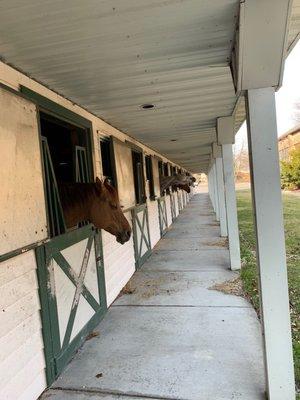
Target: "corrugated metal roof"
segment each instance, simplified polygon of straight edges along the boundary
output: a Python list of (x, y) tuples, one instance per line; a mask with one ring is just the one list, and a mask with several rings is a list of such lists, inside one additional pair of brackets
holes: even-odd
[[(41, 0), (1, 0), (0, 5), (0, 54), (9, 62), (61, 94), (86, 108), (119, 129), (139, 139), (192, 171), (205, 170), (209, 162), (211, 143), (216, 137), (215, 129), (216, 117), (232, 115), (236, 101), (229, 63), (239, 4), (239, 0), (92, 0), (86, 2), (79, 0)], [(144, 104), (155, 104), (152, 110), (144, 110), (140, 107)], [(297, 31), (299, 21), (295, 20), (293, 32)], [(241, 111), (239, 117), (243, 118)]]

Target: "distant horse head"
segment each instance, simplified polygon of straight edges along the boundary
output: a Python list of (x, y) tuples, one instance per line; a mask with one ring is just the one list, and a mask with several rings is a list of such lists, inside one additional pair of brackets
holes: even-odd
[(129, 240), (131, 235), (131, 228), (122, 211), (116, 189), (106, 180), (103, 182), (97, 177), (95, 183), (59, 183), (59, 189), (65, 221), (68, 228), (75, 226), (81, 221), (88, 220), (94, 224), (96, 228), (103, 229), (114, 235), (119, 243), (123, 244)]

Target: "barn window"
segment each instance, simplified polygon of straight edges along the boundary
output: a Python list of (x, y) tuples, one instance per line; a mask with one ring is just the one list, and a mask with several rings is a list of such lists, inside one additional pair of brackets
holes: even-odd
[(164, 174), (163, 166), (163, 162), (161, 161), (158, 162), (159, 176), (163, 176)]
[[(169, 167), (168, 163), (164, 163), (163, 166), (164, 172), (164, 176), (170, 176)], [(169, 186), (166, 190), (166, 194), (170, 194), (170, 189)]]
[(134, 183), (135, 193), (136, 203), (138, 204), (142, 204), (146, 202), (145, 185), (143, 166), (143, 156), (142, 152), (132, 150), (133, 171), (134, 177)]
[(146, 177), (149, 184), (149, 191), (150, 199), (153, 200), (155, 199), (155, 190), (154, 185), (153, 170), (152, 159), (149, 155), (145, 157), (146, 171)]
[(92, 181), (92, 175), (91, 160), (89, 156), (89, 151), (90, 147), (89, 142), (88, 130), (82, 127), (76, 126), (71, 123), (55, 117), (43, 111), (40, 114), (40, 124), (42, 144), (43, 159), (45, 175), (45, 182), (47, 202), (50, 237), (58, 236), (66, 231), (63, 214), (60, 202), (58, 187), (59, 182), (88, 182)]
[(109, 139), (101, 139), (100, 142), (100, 146), (102, 165), (102, 172), (104, 177), (107, 178), (114, 187), (117, 187), (116, 175), (115, 170), (115, 162), (113, 148), (112, 141), (109, 137)]
[[(172, 166), (174, 165), (170, 165), (169, 169), (170, 167), (170, 176), (174, 176), (175, 174), (175, 168)], [(172, 192), (176, 191), (175, 190), (174, 186), (171, 187)]]

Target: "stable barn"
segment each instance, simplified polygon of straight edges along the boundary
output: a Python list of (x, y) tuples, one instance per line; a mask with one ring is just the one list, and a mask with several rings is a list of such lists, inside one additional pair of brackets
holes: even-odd
[[(285, 60), (300, 36), (300, 0), (154, 0), (28, 1), (2, 0), (0, 4), (0, 109), (1, 189), (0, 280), (1, 302), (0, 344), (0, 400), (35, 400), (59, 375), (137, 269), (141, 267), (169, 226), (193, 195), (170, 187), (162, 193), (160, 182), (164, 177), (178, 174), (207, 173), (209, 194), (220, 229), (217, 235), (228, 238), (226, 273), (241, 269), (232, 148), (235, 135), (243, 122), (247, 119), (251, 183), (260, 289), (262, 356), (264, 364), (260, 370), (268, 400), (295, 400), (295, 387), (277, 137), (275, 91), (281, 86)], [(186, 304), (172, 313), (181, 316), (181, 325), (163, 320), (163, 328), (168, 327), (164, 345), (178, 327), (183, 339), (205, 338), (193, 351), (173, 346), (185, 354), (185, 376), (197, 378), (184, 385), (185, 395), (173, 397), (199, 399), (240, 397), (241, 381), (235, 381), (242, 369), (244, 386), (252, 385), (250, 399), (266, 397), (258, 389), (256, 379), (250, 374), (251, 362), (246, 360), (253, 348), (237, 347), (240, 319), (231, 313), (230, 334), (225, 337), (222, 329), (213, 337), (215, 324), (191, 330), (193, 337), (186, 335), (195, 319), (185, 319)], [(132, 227), (132, 238), (122, 246), (106, 231), (99, 232), (84, 219), (76, 229), (67, 230), (62, 210), (58, 181), (94, 182), (96, 177), (108, 177), (118, 192), (124, 213)], [(145, 395), (149, 398), (170, 398), (182, 375), (173, 375), (173, 369), (181, 363), (169, 358), (173, 365), (159, 371), (169, 373), (170, 379)], [(212, 356), (199, 348), (212, 338), (210, 351), (219, 350), (214, 367), (205, 368), (205, 360)], [(200, 356), (203, 363), (196, 366), (198, 376), (193, 374), (190, 361)], [(252, 342), (258, 330), (244, 329), (248, 342)], [(208, 322), (214, 319), (213, 309), (199, 304), (205, 310)], [(200, 378), (209, 370), (213, 378), (201, 386)], [(224, 397), (223, 388), (231, 380), (230, 396)], [(197, 250), (195, 268), (201, 260), (201, 252)], [(130, 389), (116, 395), (131, 397)], [(214, 388), (221, 382), (222, 386), (215, 397)], [(192, 384), (199, 389), (189, 397)], [(207, 397), (203, 391), (208, 386), (212, 390)], [(222, 365), (224, 349), (228, 362)], [(153, 383), (147, 374), (147, 388)], [(223, 301), (214, 308), (227, 307)], [(140, 343), (139, 352), (144, 352), (144, 343)]]
[[(136, 269), (140, 268), (164, 233), (189, 200), (189, 196), (185, 191), (172, 188), (161, 193), (160, 176), (188, 172), (156, 152), (109, 125), (85, 110), (53, 92), (5, 64), (1, 64), (1, 80), (5, 82), (0, 88), (0, 139), (3, 152), (1, 162), (1, 284), (1, 332), (0, 343), (1, 399), (34, 399), (56, 378), (87, 336), (99, 322)], [(132, 227), (132, 238), (123, 246), (108, 232), (95, 230), (88, 222), (68, 231), (65, 226), (57, 185), (57, 181), (76, 182), (93, 182), (96, 176), (109, 179), (117, 189), (124, 214)]]

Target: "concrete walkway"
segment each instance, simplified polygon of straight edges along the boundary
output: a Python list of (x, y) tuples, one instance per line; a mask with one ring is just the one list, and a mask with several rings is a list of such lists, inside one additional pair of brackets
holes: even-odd
[(122, 295), (112, 306), (98, 328), (100, 335), (87, 341), (51, 389), (43, 395), (42, 399), (61, 400), (131, 399), (222, 400), (240, 399), (245, 400), (264, 400), (264, 374), (259, 323), (253, 308), (242, 298), (226, 294), (210, 289), (214, 284), (235, 278), (237, 274), (228, 270), (228, 251), (219, 235), (219, 227), (214, 218), (207, 194), (197, 194), (192, 200), (157, 246), (148, 262), (134, 276), (131, 281), (132, 294)]

